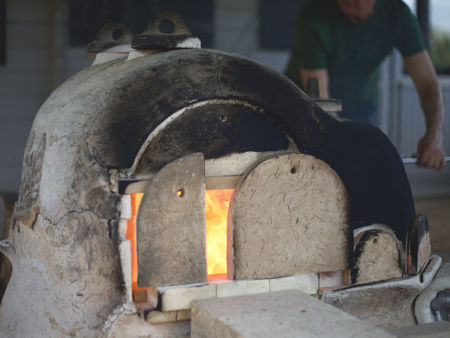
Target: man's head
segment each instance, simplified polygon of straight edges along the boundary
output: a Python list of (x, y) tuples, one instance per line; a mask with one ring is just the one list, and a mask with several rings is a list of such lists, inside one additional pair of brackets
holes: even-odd
[(340, 7), (345, 16), (353, 23), (359, 23), (367, 20), (373, 13), (374, 7), (376, 0), (337, 0)]

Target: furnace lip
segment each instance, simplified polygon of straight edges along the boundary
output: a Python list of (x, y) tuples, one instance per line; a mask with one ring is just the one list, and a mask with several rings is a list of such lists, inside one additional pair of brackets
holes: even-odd
[[(229, 155), (219, 159), (205, 160), (200, 153), (188, 155), (171, 162), (146, 180), (118, 179), (117, 187), (127, 196), (132, 196), (137, 193), (142, 194), (147, 204), (141, 204), (137, 221), (138, 228), (136, 240), (137, 244), (138, 275), (137, 282), (134, 271), (132, 283), (134, 293), (143, 294), (137, 287), (155, 288), (162, 295), (180, 290), (188, 290), (190, 285), (208, 288), (211, 283), (215, 283), (225, 278), (237, 284), (233, 287), (243, 293), (252, 291), (243, 285), (251, 285), (251, 280), (264, 280), (260, 286), (255, 286), (259, 292), (264, 292), (269, 285), (278, 285), (294, 283), (302, 287), (301, 276), (311, 274), (313, 279), (318, 280), (317, 270), (319, 266), (328, 271), (343, 270), (347, 268), (346, 247), (345, 243), (348, 223), (345, 189), (336, 174), (323, 162), (311, 156), (288, 151), (264, 152), (248, 152)], [(294, 197), (305, 198), (295, 190), (295, 185), (309, 195), (307, 186), (314, 183), (315, 177), (320, 177), (327, 183), (317, 191), (327, 190), (342, 194), (337, 200), (344, 204), (334, 207), (335, 217), (341, 217), (338, 233), (342, 234), (339, 252), (335, 252), (334, 257), (340, 257), (340, 264), (324, 265), (317, 260), (317, 266), (309, 265), (303, 269), (304, 260), (296, 263), (297, 268), (283, 269), (283, 264), (275, 263), (279, 270), (254, 270), (253, 274), (248, 274), (241, 268), (235, 270), (234, 266), (237, 256), (244, 260), (249, 251), (242, 256), (240, 248), (246, 244), (233, 244), (233, 238), (238, 234), (240, 225), (236, 228), (231, 225), (242, 216), (232, 216), (228, 213), (226, 224), (228, 234), (225, 239), (227, 264), (226, 274), (210, 277), (203, 273), (206, 265), (205, 254), (205, 192), (221, 189), (228, 189), (234, 193), (230, 200), (241, 211), (240, 204), (247, 205), (255, 197), (270, 200), (274, 193), (271, 210), (289, 210), (289, 203), (294, 208), (298, 208), (298, 204), (292, 203)], [(183, 255), (173, 254), (173, 247), (178, 247), (182, 244), (189, 243), (189, 248)], [(247, 190), (270, 184), (274, 187), (262, 193), (256, 190), (249, 196)], [(155, 243), (164, 243), (148, 258), (146, 250)], [(279, 248), (281, 241), (285, 244), (293, 241), (274, 237), (271, 244)], [(143, 229), (149, 229), (153, 227), (157, 230), (149, 236), (140, 238)], [(178, 209), (174, 204), (187, 202), (185, 199), (191, 199), (187, 208)], [(188, 237), (180, 230), (186, 227), (193, 227), (194, 236), (189, 232)], [(192, 270), (196, 267), (191, 265), (194, 260), (200, 261), (196, 275), (192, 275)], [(278, 279), (291, 275), (295, 282), (283, 282)], [(302, 227), (304, 215), (296, 217), (297, 227)], [(333, 203), (336, 198), (324, 197), (321, 202)], [(282, 230), (283, 223), (295, 221), (291, 216), (291, 221), (282, 220), (276, 231)], [(270, 212), (263, 217), (276, 221), (278, 216), (271, 216)], [(165, 259), (171, 255), (170, 264), (166, 260), (156, 263), (162, 255)], [(252, 231), (267, 231), (272, 226), (266, 226)], [(158, 237), (162, 233), (170, 235), (164, 239)], [(279, 193), (284, 194), (283, 200), (276, 197)], [(199, 209), (204, 217), (197, 217)], [(189, 223), (179, 227), (186, 219)], [(160, 300), (170, 299), (168, 294)], [(180, 278), (175, 272), (185, 274)], [(201, 250), (192, 249), (192, 244)], [(201, 254), (192, 255), (192, 250)], [(174, 218), (163, 214), (171, 215), (174, 211)], [(182, 198), (177, 192), (183, 191)], [(309, 246), (306, 242), (299, 246)], [(272, 257), (280, 256), (273, 252)], [(179, 311), (185, 308), (170, 309)], [(298, 250), (293, 247), (293, 254)], [(338, 236), (330, 236), (337, 240)], [(134, 294), (131, 299), (138, 298)], [(333, 245), (328, 245), (329, 251)]]
[[(18, 202), (15, 207), (13, 226), (8, 240), (11, 244), (7, 253), (14, 268), (0, 311), (0, 326), (2, 333), (10, 327), (21, 336), (60, 334), (59, 328), (85, 336), (100, 335), (102, 326), (108, 327), (116, 319), (132, 322), (138, 316), (131, 303), (123, 302), (124, 290), (119, 261), (120, 252), (128, 250), (126, 242), (116, 241), (125, 220), (121, 218), (119, 184), (115, 178), (154, 180), (165, 166), (192, 153), (202, 153), (209, 163), (234, 153), (288, 151), (310, 155), (325, 161), (342, 179), (351, 201), (351, 226), (368, 225), (379, 218), (399, 234), (409, 225), (403, 220), (414, 218), (414, 210), (402, 203), (408, 198), (409, 186), (400, 160), (392, 161), (397, 155), (391, 143), (375, 128), (352, 123), (341, 123), (328, 116), (297, 87), (282, 75), (261, 64), (239, 56), (213, 50), (197, 49), (184, 49), (155, 53), (134, 51), (134, 57), (122, 56), (104, 59), (72, 77), (51, 94), (36, 115), (24, 155), (24, 167)], [(174, 184), (174, 196), (180, 204), (192, 197), (184, 184)], [(223, 287), (241, 291), (244, 282), (236, 281), (221, 287), (210, 284), (202, 291), (214, 293)], [(182, 293), (199, 291), (195, 286), (185, 290), (165, 289), (164, 294), (170, 298)], [(290, 180), (301, 172), (297, 166), (285, 166)], [(210, 175), (206, 166), (204, 176), (240, 176), (239, 171)], [(202, 204), (204, 185), (196, 189), (195, 201)], [(33, 320), (29, 321), (29, 313), (23, 311), (23, 302), (33, 307)], [(171, 318), (186, 318), (186, 311), (167, 314)], [(178, 198), (175, 193), (181, 187), (185, 189), (184, 198)], [(202, 218), (204, 208), (200, 207), (201, 212), (192, 216), (192, 220)], [(273, 284), (272, 278), (264, 278), (264, 286)], [(205, 269), (196, 271), (206, 279)], [(376, 152), (367, 151), (375, 142)], [(160, 330), (154, 325), (149, 330)], [(220, 163), (214, 170), (220, 171)]]

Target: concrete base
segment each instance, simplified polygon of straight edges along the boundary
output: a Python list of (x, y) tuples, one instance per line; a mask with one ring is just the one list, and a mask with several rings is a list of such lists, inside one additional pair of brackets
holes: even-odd
[(418, 275), (405, 277), (400, 279), (395, 279), (384, 282), (363, 285), (345, 289), (333, 291), (323, 291), (321, 300), (334, 306), (374, 325), (386, 328), (396, 328), (409, 326), (416, 324), (416, 318), (414, 314), (414, 302), (419, 294), (429, 285), (435, 276), (441, 265), (442, 259), (438, 256), (431, 256), (426, 268)]
[(180, 321), (173, 323), (168, 323), (153, 325), (146, 322), (136, 314), (127, 313), (123, 313), (114, 321), (106, 336), (106, 337), (111, 338), (136, 337), (142, 338), (159, 337), (165, 337), (178, 338), (189, 337), (190, 331), (190, 323), (188, 320)]
[(300, 291), (292, 290), (287, 291), (221, 299), (194, 301), (191, 305), (191, 337), (356, 337), (394, 337), (385, 331), (360, 320), (338, 309)]
[(444, 321), (440, 321), (442, 322), (437, 322), (419, 325), (415, 325), (402, 328), (390, 329), (389, 332), (400, 338), (405, 338), (409, 337), (422, 338), (428, 337), (437, 338), (446, 338), (450, 337), (450, 322)]

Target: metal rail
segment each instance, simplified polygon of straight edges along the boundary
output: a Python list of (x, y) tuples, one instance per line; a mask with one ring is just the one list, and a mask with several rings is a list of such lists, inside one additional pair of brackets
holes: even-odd
[[(417, 158), (403, 158), (402, 161), (405, 164), (413, 163), (417, 163)], [(445, 162), (449, 162), (450, 160), (450, 156), (445, 156), (444, 160)]]

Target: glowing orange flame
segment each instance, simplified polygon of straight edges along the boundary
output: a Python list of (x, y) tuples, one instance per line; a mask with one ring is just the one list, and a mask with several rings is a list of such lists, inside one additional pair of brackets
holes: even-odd
[(139, 288), (137, 285), (137, 259), (136, 236), (136, 222), (139, 206), (141, 202), (142, 196), (143, 198), (143, 193), (135, 193), (131, 194), (130, 193), (132, 214), (130, 219), (127, 220), (126, 238), (130, 241), (131, 247), (132, 280), (132, 284), (133, 296), (135, 291), (140, 290), (144, 290), (147, 288)]
[[(233, 189), (225, 189), (221, 190), (205, 190), (206, 214), (206, 244), (207, 266), (208, 279), (222, 278), (226, 277), (227, 269), (227, 223), (228, 209), (233, 191)], [(130, 241), (131, 247), (132, 281), (133, 298), (135, 291), (147, 289), (137, 286), (137, 276), (138, 272), (137, 261), (136, 230), (136, 223), (139, 207), (144, 193), (130, 193), (132, 214), (130, 219), (127, 220), (127, 228), (125, 236)], [(178, 197), (180, 192), (177, 192)]]
[(233, 190), (234, 189), (225, 189), (221, 190), (205, 190), (206, 212), (206, 241), (207, 263), (207, 270), (208, 276), (221, 274), (222, 275), (227, 273), (227, 223), (228, 209)]

